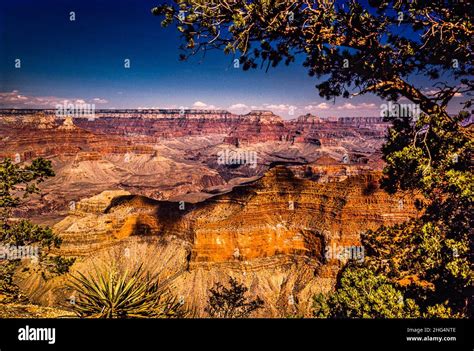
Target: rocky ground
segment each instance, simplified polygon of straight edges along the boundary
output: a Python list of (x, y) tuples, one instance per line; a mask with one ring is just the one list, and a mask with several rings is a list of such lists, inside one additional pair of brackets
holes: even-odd
[(75, 317), (74, 313), (64, 310), (56, 308), (30, 304), (0, 304), (0, 318), (4, 319), (7, 318), (70, 318)]

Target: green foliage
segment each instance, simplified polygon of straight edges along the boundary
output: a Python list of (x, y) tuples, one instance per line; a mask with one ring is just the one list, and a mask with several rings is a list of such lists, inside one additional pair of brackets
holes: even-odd
[[(0, 245), (5, 246), (24, 247), (28, 246), (38, 248), (38, 256), (34, 269), (40, 272), (45, 279), (51, 274), (55, 275), (66, 273), (75, 260), (49, 254), (50, 249), (60, 247), (61, 239), (52, 232), (51, 228), (39, 226), (27, 220), (12, 218), (14, 211), (22, 206), (23, 202), (29, 195), (40, 193), (38, 185), (47, 178), (54, 176), (50, 161), (45, 160), (41, 158), (33, 160), (31, 164), (22, 166), (14, 163), (8, 158), (0, 161)], [(0, 261), (0, 294), (8, 300), (20, 298), (20, 293), (18, 287), (14, 285), (13, 279), (15, 271), (20, 263), (20, 259), (9, 259)]]
[[(418, 306), (420, 315), (426, 318), (460, 318), (471, 317), (474, 275), (472, 268), (472, 244), (473, 182), (471, 160), (473, 140), (467, 136), (460, 123), (466, 116), (463, 112), (451, 121), (424, 115), (414, 127), (406, 121), (398, 119), (390, 130), (383, 152), (386, 163), (382, 185), (389, 193), (401, 192), (416, 193), (420, 197), (416, 203), (422, 215), (404, 223), (367, 232), (361, 238), (367, 254), (364, 266), (377, 277), (381, 277), (409, 301), (413, 301)], [(315, 303), (316, 316), (332, 317), (357, 315), (366, 308), (358, 302), (361, 293), (356, 285), (344, 278), (357, 274), (359, 268), (348, 267), (335, 292), (325, 297), (318, 297)], [(360, 276), (360, 284), (367, 284), (368, 276)]]
[[(316, 85), (320, 96), (330, 99), (341, 96), (347, 98), (354, 94), (373, 93), (387, 100), (396, 101), (403, 97), (418, 105), (424, 113), (416, 123), (408, 118), (395, 120), (383, 150), (386, 166), (382, 185), (389, 193), (404, 192), (418, 196), (417, 207), (423, 215), (404, 224), (367, 233), (362, 238), (368, 254), (367, 267), (418, 303), (424, 316), (471, 316), (472, 295), (472, 209), (473, 179), (471, 166), (473, 129), (461, 123), (467, 114), (451, 117), (445, 110), (455, 94), (461, 92), (470, 97), (474, 88), (471, 41), (474, 31), (468, 2), (369, 0), (367, 4), (352, 0), (343, 6), (335, 2), (311, 1), (300, 3), (289, 0), (236, 1), (209, 3), (199, 0), (177, 0), (172, 4), (161, 5), (152, 10), (154, 15), (164, 15), (163, 27), (175, 22), (183, 38), (183, 59), (210, 49), (219, 49), (228, 54), (237, 55), (244, 70), (293, 63), (297, 55), (303, 55), (308, 74), (324, 79)], [(436, 95), (429, 96), (408, 81), (414, 74), (434, 81), (447, 74), (459, 81), (453, 86), (438, 82)], [(381, 299), (394, 292), (378, 281), (384, 288)], [(348, 302), (335, 297), (332, 307)], [(464, 103), (464, 109), (472, 105), (471, 98)], [(346, 291), (359, 298), (354, 289)], [(395, 315), (402, 313), (393, 306)], [(384, 316), (391, 314), (383, 308)], [(322, 313), (331, 314), (323, 308)]]
[[(275, 66), (283, 61), (287, 64), (293, 62), (298, 54), (305, 55), (304, 64), (310, 75), (324, 79), (317, 86), (320, 96), (330, 99), (340, 96), (347, 98), (355, 91), (359, 94), (372, 93), (393, 102), (403, 97), (418, 105), (424, 114), (416, 123), (408, 118), (395, 120), (383, 149), (386, 165), (382, 185), (389, 193), (402, 192), (417, 196), (417, 206), (422, 216), (400, 225), (369, 232), (361, 237), (368, 253), (366, 267), (370, 272), (349, 267), (339, 288), (318, 311), (326, 316), (376, 316), (399, 316), (404, 313), (389, 299), (401, 293), (416, 301), (423, 315), (428, 317), (471, 316), (473, 290), (472, 251), (472, 216), (473, 178), (471, 165), (473, 140), (472, 127), (461, 122), (468, 116), (462, 112), (456, 117), (448, 115), (446, 107), (456, 93), (463, 92), (468, 98), (474, 89), (472, 55), (470, 41), (474, 34), (468, 3), (439, 1), (423, 2), (416, 1), (372, 0), (363, 5), (358, 1), (349, 1), (344, 8), (336, 2), (321, 2), (311, 1), (300, 4), (292, 1), (249, 1), (206, 3), (199, 0), (179, 0), (173, 5), (162, 5), (153, 10), (154, 15), (165, 15), (164, 26), (177, 22), (185, 42), (183, 58), (210, 49), (222, 49), (224, 53), (239, 54), (244, 69)], [(454, 87), (438, 81), (436, 94), (429, 96), (407, 80), (413, 75), (424, 76), (430, 80), (436, 80), (447, 74), (459, 81)], [(351, 274), (369, 280), (360, 284), (375, 285), (380, 293), (377, 298), (389, 304), (394, 310), (389, 310), (351, 286), (355, 286)], [(464, 109), (473, 105), (471, 98), (464, 103)], [(356, 308), (350, 303), (352, 295), (357, 303)], [(373, 306), (381, 309), (377, 313)]]
[(14, 274), (18, 264), (16, 261), (10, 260), (6, 260), (0, 264), (0, 295), (1, 297), (0, 302), (7, 302), (11, 300), (23, 301), (25, 299), (21, 294), (20, 290), (18, 286), (14, 284), (13, 280), (14, 278)]
[(1, 242), (5, 244), (10, 244), (18, 246), (29, 245), (40, 243), (44, 248), (59, 247), (61, 243), (61, 239), (53, 234), (51, 228), (36, 225), (27, 220), (22, 219), (18, 221), (13, 221), (4, 227), (5, 228), (2, 232)]
[(412, 130), (401, 123), (394, 124), (384, 148), (385, 159), (387, 163), (382, 186), (390, 192), (401, 191), (418, 192), (422, 198), (417, 204), (422, 213), (421, 217), (390, 228), (384, 227), (367, 233), (361, 238), (368, 254), (367, 265), (381, 274), (385, 274), (394, 282), (403, 287), (406, 295), (414, 298), (427, 316), (471, 317), (470, 307), (472, 303), (474, 275), (472, 268), (472, 235), (473, 219), (470, 215), (473, 211), (473, 190), (474, 182), (471, 163), (473, 140), (463, 129), (460, 122), (467, 116), (461, 112), (458, 117), (450, 121), (440, 119), (435, 116), (424, 116)]
[(423, 75), (430, 79), (437, 79), (447, 70), (472, 89), (474, 71), (471, 60), (466, 59), (473, 53), (469, 42), (474, 33), (473, 25), (468, 14), (470, 9), (468, 4), (459, 2), (454, 6), (444, 1), (421, 2), (417, 1), (371, 1), (363, 5), (358, 1), (348, 1), (345, 6), (331, 1), (311, 1), (299, 3), (292, 0), (230, 1), (207, 2), (199, 0), (176, 0), (171, 4), (164, 4), (151, 9), (154, 15), (163, 16), (162, 25), (168, 26), (174, 23), (183, 40), (181, 58), (186, 59), (191, 55), (200, 54), (204, 55), (207, 50), (217, 49), (238, 58), (244, 70), (266, 67), (274, 67), (282, 63), (289, 64), (295, 62), (296, 55), (302, 55), (309, 74), (325, 80), (316, 86), (321, 96), (329, 100), (339, 96), (348, 98), (355, 89), (360, 95), (369, 92), (394, 101), (403, 96), (420, 105), (424, 112), (430, 113), (442, 110), (457, 90), (453, 86), (432, 98), (424, 96), (420, 91), (404, 80), (412, 74)]
[(452, 309), (451, 308), (446, 306), (446, 304), (435, 304), (437, 305), (429, 306), (428, 305), (427, 310), (424, 316), (426, 318), (462, 318), (464, 314), (457, 313), (453, 313)]
[(23, 166), (13, 163), (8, 157), (0, 162), (0, 212), (5, 223), (5, 218), (11, 214), (12, 209), (16, 208), (21, 204), (21, 200), (34, 193), (39, 193), (38, 184), (44, 181), (46, 178), (54, 176), (54, 172), (51, 166), (51, 162), (41, 158), (36, 159), (29, 165)]
[(159, 283), (144, 273), (141, 265), (131, 273), (127, 271), (121, 273), (115, 268), (96, 270), (94, 276), (86, 276), (79, 272), (78, 276), (74, 276), (70, 286), (78, 295), (78, 300), (74, 300), (73, 307), (74, 311), (79, 317), (94, 318), (167, 318), (185, 317), (187, 313), (182, 304), (167, 292), (160, 289)]
[[(397, 120), (389, 131), (388, 138), (383, 150), (386, 163), (382, 185), (389, 193), (406, 192), (418, 194), (417, 207), (422, 212), (420, 216), (401, 224), (366, 232), (361, 239), (366, 251), (365, 269), (385, 281), (408, 301), (413, 301), (419, 310), (420, 315), (426, 318), (463, 318), (472, 316), (472, 303), (474, 275), (472, 268), (472, 244), (473, 182), (471, 160), (473, 140), (467, 136), (460, 123), (466, 116), (463, 112), (458, 117), (450, 121), (424, 115), (414, 127), (405, 120)], [(345, 278), (359, 275), (360, 268), (348, 267), (341, 279), (335, 293), (325, 297), (318, 296), (315, 303), (315, 314), (322, 317), (360, 316), (368, 309), (360, 302), (361, 292), (356, 284)], [(372, 277), (361, 275), (359, 284), (370, 284)], [(392, 316), (402, 316), (392, 303)], [(386, 311), (385, 307), (378, 305), (377, 310)], [(366, 316), (378, 316), (375, 312)]]
[(345, 269), (342, 273), (336, 291), (328, 296), (321, 294), (315, 295), (313, 303), (313, 312), (315, 317), (322, 318), (418, 318), (420, 314), (416, 303), (411, 299), (404, 299), (401, 291), (396, 289), (387, 277), (379, 274), (377, 275), (371, 270), (364, 267), (351, 266)]
[(264, 302), (257, 295), (256, 299), (248, 299), (245, 295), (248, 290), (243, 284), (239, 284), (232, 276), (229, 280), (229, 287), (225, 287), (221, 283), (217, 283), (214, 287), (210, 289), (210, 293), (208, 306), (205, 311), (213, 318), (245, 318), (250, 317), (253, 312), (263, 307)]

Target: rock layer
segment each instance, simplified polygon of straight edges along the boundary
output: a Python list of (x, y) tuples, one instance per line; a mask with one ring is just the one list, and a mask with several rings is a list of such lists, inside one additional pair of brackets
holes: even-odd
[[(157, 257), (171, 254), (182, 259), (154, 261), (153, 269), (164, 272), (174, 293), (183, 297), (203, 315), (207, 298), (207, 290), (217, 281), (225, 282), (227, 276), (234, 276), (251, 287), (251, 292), (263, 298), (267, 307), (261, 311), (261, 316), (275, 316), (284, 313), (308, 313), (312, 293), (333, 288), (337, 274), (343, 262), (340, 258), (327, 256), (327, 248), (359, 246), (360, 232), (399, 222), (417, 214), (410, 199), (404, 202), (403, 209), (399, 205), (399, 200), (373, 187), (380, 174), (349, 176), (346, 180), (324, 183), (295, 177), (289, 168), (277, 165), (259, 179), (233, 188), (230, 192), (212, 197), (202, 202), (194, 204), (154, 200), (143, 197), (117, 193), (108, 206), (100, 205), (98, 211), (88, 205), (98, 199), (81, 202), (78, 209), (53, 228), (63, 239), (61, 254), (83, 257), (84, 262), (91, 262), (93, 256), (102, 258), (113, 250), (125, 253), (127, 248), (146, 238), (158, 240), (153, 244)], [(111, 198), (115, 193), (103, 193), (101, 199)], [(295, 304), (288, 305), (287, 299), (296, 300)], [(83, 263), (83, 269), (89, 269), (90, 263)]]
[[(196, 310), (198, 315), (205, 315), (209, 289), (217, 282), (225, 283), (231, 275), (247, 286), (251, 295), (259, 295), (265, 302), (265, 308), (258, 312), (260, 316), (308, 315), (314, 293), (328, 291), (334, 287), (336, 277), (345, 260), (327, 249), (359, 246), (361, 232), (387, 224), (397, 223), (416, 215), (412, 200), (389, 196), (378, 188), (381, 166), (380, 149), (388, 124), (379, 118), (358, 118), (322, 119), (309, 115), (286, 121), (268, 111), (254, 111), (246, 115), (235, 115), (225, 111), (209, 110), (125, 110), (97, 111), (94, 118), (56, 118), (53, 111), (14, 111), (0, 111), (0, 157), (12, 157), (19, 163), (41, 156), (51, 160), (57, 176), (42, 183), (43, 196), (29, 199), (29, 212), (22, 214), (44, 224), (48, 215), (53, 215), (54, 231), (64, 239), (59, 254), (78, 258), (72, 271), (91, 272), (97, 264), (106, 266), (116, 261), (126, 268), (143, 263), (148, 271), (158, 274), (174, 294), (185, 299), (187, 306)], [(44, 282), (40, 276), (21, 272), (18, 282), (33, 300), (46, 305), (63, 304), (73, 292), (65, 288), (67, 275)], [(253, 156), (254, 164), (245, 158), (242, 163), (222, 162), (218, 156), (229, 152)]]
[[(288, 122), (268, 111), (254, 111), (245, 115), (236, 115), (221, 110), (109, 110), (97, 111), (94, 118), (57, 118), (53, 110), (2, 110), (0, 114), (0, 158), (11, 157), (17, 162), (27, 162), (37, 157), (44, 157), (52, 161), (56, 176), (42, 184), (43, 198), (31, 198), (28, 212), (18, 213), (41, 223), (49, 223), (65, 215), (70, 202), (94, 195), (109, 189), (120, 189), (158, 199), (183, 198), (191, 194), (196, 198), (205, 198), (218, 187), (225, 187), (234, 182), (262, 175), (272, 163), (281, 161), (314, 162), (325, 155), (340, 164), (345, 159), (352, 163), (367, 165), (373, 169), (380, 169), (380, 156), (378, 152), (387, 125), (377, 119), (355, 119), (323, 120), (311, 115), (302, 116)], [(219, 154), (229, 152), (254, 156), (255, 164), (250, 164), (245, 159), (239, 164), (219, 162)]]

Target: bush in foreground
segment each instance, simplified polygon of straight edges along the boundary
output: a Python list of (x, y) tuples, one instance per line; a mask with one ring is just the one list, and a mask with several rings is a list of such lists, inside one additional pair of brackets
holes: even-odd
[(162, 318), (185, 317), (187, 313), (182, 304), (166, 290), (160, 288), (160, 284), (156, 280), (145, 274), (140, 266), (132, 272), (120, 272), (114, 268), (96, 270), (94, 275), (87, 276), (81, 273), (74, 277), (69, 286), (77, 292), (78, 298), (73, 301), (73, 310), (79, 317), (86, 318)]

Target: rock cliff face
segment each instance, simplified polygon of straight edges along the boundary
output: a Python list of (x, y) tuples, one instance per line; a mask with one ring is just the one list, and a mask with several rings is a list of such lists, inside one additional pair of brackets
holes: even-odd
[(94, 120), (82, 118), (75, 118), (74, 123), (80, 127), (91, 131), (105, 133), (108, 135), (118, 135), (129, 137), (147, 136), (153, 138), (174, 138), (187, 136), (211, 134), (227, 134), (234, 125), (238, 124), (241, 118), (226, 111), (215, 110), (116, 110), (109, 112), (98, 112)]
[(18, 154), (21, 162), (29, 160), (38, 157), (44, 157), (49, 158), (61, 155), (75, 155), (80, 152), (85, 151), (93, 151), (103, 153), (110, 153), (114, 152), (116, 148), (124, 147), (128, 144), (116, 137), (93, 133), (75, 126), (71, 118), (63, 120), (48, 114), (44, 113), (33, 114), (22, 116), (0, 116), (0, 157), (14, 157)]
[(8, 136), (8, 129), (22, 129), (26, 134), (28, 129), (45, 129), (54, 134), (54, 130), (72, 131), (74, 124), (77, 128), (76, 132), (83, 130), (103, 136), (109, 136), (119, 135), (121, 141), (130, 140), (145, 142), (154, 142), (158, 140), (191, 136), (216, 135), (222, 135), (222, 141), (237, 145), (243, 143), (257, 143), (269, 141), (288, 141), (292, 143), (312, 143), (325, 146), (341, 145), (342, 140), (354, 138), (360, 141), (369, 139), (378, 142), (383, 139), (388, 123), (379, 118), (342, 118), (335, 120), (326, 120), (310, 115), (301, 116), (292, 120), (286, 121), (269, 111), (253, 111), (245, 115), (237, 115), (221, 110), (121, 110), (97, 111), (94, 118), (69, 118), (65, 121), (54, 116), (54, 111), (46, 110), (40, 111), (25, 112), (20, 115), (16, 112), (6, 111), (0, 112), (0, 131)]
[[(235, 115), (221, 110), (123, 110), (97, 111), (94, 118), (58, 118), (52, 110), (18, 110), (0, 111), (0, 158), (10, 157), (19, 162), (25, 162), (37, 157), (44, 157), (52, 161), (57, 176), (43, 184), (43, 199), (32, 199), (28, 213), (22, 214), (35, 217), (40, 221), (53, 212), (61, 216), (65, 214), (69, 203), (111, 189), (121, 189), (157, 199), (166, 199), (203, 192), (198, 198), (207, 197), (206, 192), (216, 187), (225, 187), (229, 182), (263, 175), (273, 161), (313, 162), (325, 155), (341, 163), (345, 156), (350, 163), (366, 164), (379, 170), (377, 151), (380, 147), (386, 125), (378, 119), (342, 119), (338, 121), (323, 120), (311, 115), (302, 116), (292, 121), (285, 121), (268, 111), (254, 111), (246, 115)], [(230, 152), (252, 159), (253, 165), (243, 158), (241, 163), (220, 162), (219, 155)]]
[(249, 114), (242, 116), (240, 123), (229, 131), (229, 133), (223, 141), (237, 146), (243, 144), (272, 141), (286, 141), (286, 137), (287, 131), (283, 120), (269, 111), (251, 111)]
[[(266, 302), (260, 316), (308, 315), (313, 293), (331, 290), (345, 258), (337, 254), (337, 249), (358, 248), (361, 231), (399, 222), (416, 215), (411, 199), (392, 198), (378, 188), (381, 167), (380, 148), (388, 124), (378, 118), (325, 120), (309, 115), (286, 121), (268, 111), (254, 111), (246, 115), (235, 115), (225, 111), (193, 110), (130, 110), (97, 111), (94, 118), (56, 118), (53, 111), (0, 111), (0, 157), (11, 157), (20, 163), (41, 156), (51, 160), (56, 175), (42, 184), (43, 196), (30, 198), (27, 212), (21, 214), (41, 223), (54, 224), (54, 231), (63, 238), (60, 254), (78, 257), (72, 271), (90, 272), (96, 265), (110, 265), (113, 260), (128, 268), (142, 263), (149, 272), (159, 274), (174, 294), (185, 299), (187, 305), (203, 315), (210, 288), (217, 282), (226, 282), (229, 276), (235, 277)], [(44, 281), (33, 274), (21, 273), (20, 285), (34, 301), (47, 305), (63, 304), (72, 292), (64, 288), (67, 276)]]
[[(398, 198), (389, 196), (377, 188), (378, 173), (350, 176), (346, 180), (323, 183), (295, 176), (289, 168), (277, 165), (262, 177), (247, 184), (234, 187), (231, 191), (194, 204), (154, 200), (125, 193), (106, 192), (97, 197), (81, 201), (67, 217), (53, 228), (63, 239), (61, 254), (83, 257), (77, 269), (88, 270), (93, 262), (113, 254), (124, 259), (131, 250), (143, 260), (168, 278), (170, 288), (178, 295), (186, 297), (188, 305), (196, 307), (202, 315), (207, 299), (207, 291), (216, 281), (225, 281), (227, 276), (234, 276), (251, 287), (251, 292), (263, 298), (267, 305), (261, 316), (275, 316), (284, 313), (307, 313), (313, 293), (331, 289), (342, 262), (337, 256), (327, 256), (329, 248), (358, 247), (361, 232), (381, 225), (400, 222), (416, 214), (411, 199), (404, 200), (402, 207)], [(146, 249), (143, 240), (153, 247), (153, 258), (147, 258), (142, 251)], [(295, 305), (288, 305), (287, 299), (295, 299)]]

